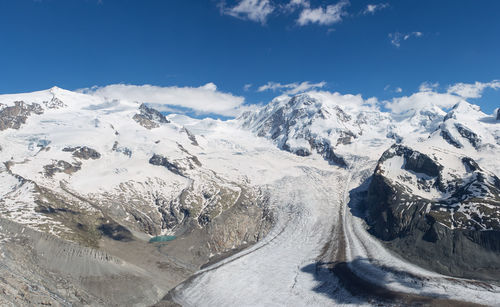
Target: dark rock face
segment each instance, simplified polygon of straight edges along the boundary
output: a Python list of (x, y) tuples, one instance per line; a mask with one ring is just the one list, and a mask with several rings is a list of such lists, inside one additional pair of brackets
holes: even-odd
[(384, 162), (389, 159), (395, 156), (400, 156), (404, 157), (406, 162), (403, 166), (404, 169), (412, 171), (416, 173), (422, 173), (432, 177), (438, 176), (440, 171), (443, 167), (439, 165), (433, 160), (428, 156), (422, 153), (415, 151), (408, 147), (400, 145), (392, 146), (391, 150), (384, 152), (379, 162), (379, 164)]
[[(443, 167), (429, 156), (404, 146), (396, 145), (383, 154), (372, 178), (368, 190), (368, 195), (365, 200), (366, 218), (372, 234), (385, 241), (391, 249), (412, 261), (420, 265), (442, 273), (461, 277), (483, 279), (500, 279), (500, 180), (495, 176), (482, 170), (472, 158), (463, 158), (462, 162), (468, 173), (468, 178), (456, 178), (450, 181), (444, 180)], [(405, 161), (402, 168), (411, 172), (417, 173), (424, 177), (417, 185), (423, 190), (430, 187), (442, 192), (444, 197), (440, 199), (428, 199), (411, 192), (417, 187), (408, 185), (403, 176), (397, 178), (387, 177), (383, 167), (385, 161), (396, 156), (403, 157)]]
[(500, 120), (500, 107), (499, 109), (498, 107), (497, 112), (496, 120)]
[(457, 148), (463, 148), (463, 145), (452, 137), (450, 133), (446, 130), (441, 130), (440, 134), (443, 138), (446, 141), (450, 144)]
[(92, 159), (93, 160), (99, 159), (101, 156), (101, 154), (95, 150), (86, 146), (81, 147), (80, 146), (76, 147), (67, 147), (63, 149), (63, 151), (68, 152), (72, 152), (74, 157), (86, 160)]
[(313, 148), (314, 149), (328, 161), (332, 164), (336, 164), (342, 167), (347, 167), (345, 160), (341, 157), (335, 154), (335, 153), (331, 145), (328, 140), (318, 140), (310, 141), (311, 143), (311, 148)]
[(28, 117), (33, 114), (37, 114), (38, 115), (43, 114), (43, 110), (39, 104), (34, 103), (30, 105), (22, 101), (16, 101), (13, 106), (4, 107), (4, 108), (0, 110), (0, 131), (2, 131), (10, 128), (13, 129), (20, 129), (21, 125), (25, 124)]
[(193, 146), (199, 146), (198, 142), (197, 141), (196, 136), (190, 132), (187, 128), (183, 127), (181, 131), (185, 132), (187, 135)]
[(165, 157), (157, 154), (155, 154), (150, 158), (149, 163), (153, 165), (162, 166), (166, 167), (168, 170), (178, 175), (179, 175), (183, 176), (182, 171), (178, 166), (168, 161), (169, 160)]
[(147, 106), (144, 102), (139, 108), (141, 114), (136, 114), (132, 117), (135, 121), (147, 129), (151, 129), (156, 128), (160, 126), (160, 124), (166, 123), (170, 123), (170, 121), (166, 119), (166, 117), (156, 110)]
[(460, 135), (469, 141), (474, 148), (479, 149), (479, 148), (481, 144), (481, 140), (479, 136), (475, 133), (466, 127), (460, 124), (455, 123), (455, 126)]

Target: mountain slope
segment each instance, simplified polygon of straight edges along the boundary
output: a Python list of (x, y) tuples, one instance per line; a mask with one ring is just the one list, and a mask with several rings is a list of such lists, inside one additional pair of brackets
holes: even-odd
[[(67, 280), (75, 289), (87, 292), (89, 300), (100, 300), (109, 304), (123, 302), (109, 296), (111, 289), (120, 287), (112, 282), (120, 274), (133, 274), (145, 284), (162, 282), (163, 286), (153, 288), (155, 292), (143, 302), (153, 302), (181, 278), (210, 259), (261, 239), (267, 232), (273, 217), (266, 207), (266, 197), (259, 187), (242, 177), (229, 176), (205, 165), (202, 155), (211, 143), (202, 136), (195, 136), (186, 127), (173, 123), (157, 111), (141, 103), (103, 99), (88, 95), (53, 88), (46, 91), (25, 94), (0, 96), (1, 147), (0, 154), (0, 213), (5, 222), (12, 222), (21, 229), (30, 229), (53, 237), (50, 242), (55, 253), (67, 241), (75, 243), (72, 248), (93, 266), (97, 264), (83, 251), (87, 248), (101, 250), (118, 259), (126, 266), (141, 268), (98, 273), (94, 284), (79, 284), (78, 269), (74, 272), (76, 280)], [(158, 235), (177, 236), (176, 241), (159, 248), (170, 255), (156, 264), (164, 263), (175, 276), (167, 282), (155, 273), (148, 277), (147, 272), (159, 268), (132, 256), (140, 251), (128, 251), (129, 246), (140, 246), (139, 250), (152, 250), (147, 240)], [(10, 268), (27, 266), (25, 279), (35, 269), (44, 274), (66, 274), (51, 266), (31, 267), (37, 262), (25, 262), (20, 255), (27, 253), (39, 258), (39, 253), (51, 254), (50, 250), (31, 249), (30, 245), (18, 245), (11, 232), (2, 233), (4, 246)], [(122, 286), (123, 299), (132, 298), (141, 288), (131, 291), (129, 286)], [(10, 279), (5, 287), (16, 287), (20, 280)], [(28, 241), (35, 235), (30, 231), (19, 235)], [(110, 282), (108, 288), (98, 289), (95, 284)], [(54, 260), (65, 256), (53, 254)], [(172, 263), (183, 263), (179, 269)]]

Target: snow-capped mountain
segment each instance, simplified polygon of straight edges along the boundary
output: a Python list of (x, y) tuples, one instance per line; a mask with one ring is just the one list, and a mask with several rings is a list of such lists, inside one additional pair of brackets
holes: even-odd
[[(364, 303), (334, 282), (352, 282), (353, 277), (333, 266), (323, 273), (322, 264), (349, 262), (349, 270), (389, 291), (415, 293), (406, 276), (390, 272), (406, 271), (433, 297), (444, 297), (449, 289), (462, 300), (476, 302), (487, 290), (490, 303), (500, 297), (500, 288), (489, 290), (418, 268), (411, 263), (446, 274), (489, 280), (498, 278), (499, 255), (500, 175), (500, 120), (463, 101), (449, 110), (433, 106), (396, 113), (381, 110), (376, 101), (358, 96), (312, 92), (291, 97), (279, 96), (267, 105), (228, 121), (206, 119), (200, 120), (173, 114), (166, 116), (143, 102), (111, 99), (54, 88), (45, 91), (0, 96), (0, 265), (0, 285), (5, 291), (0, 303), (41, 304), (46, 302), (64, 304), (153, 304), (171, 291), (164, 299), (192, 305), (230, 305), (245, 299), (246, 304), (265, 305), (281, 303), (293, 284), (296, 302), (328, 304), (328, 298), (313, 290), (317, 285), (308, 266), (313, 265), (337, 295), (352, 303)], [(17, 302), (16, 289), (35, 284), (39, 291), (23, 291), (24, 298)], [(365, 231), (364, 217), (371, 232), (385, 243), (379, 242)], [(362, 220), (345, 208), (366, 213)], [(192, 281), (171, 290), (191, 275)], [(164, 238), (169, 243), (147, 243)], [(193, 276), (204, 264), (211, 266)], [(391, 255), (387, 248), (408, 260)], [(338, 279), (328, 278), (331, 269)], [(379, 280), (392, 280), (382, 286)], [(443, 291), (442, 284), (451, 285)]]
[(408, 142), (416, 142), (425, 140), (429, 134), (435, 131), (441, 123), (446, 115), (446, 112), (437, 106), (427, 106), (429, 107), (416, 108), (412, 108), (402, 112), (391, 114), (392, 123), (390, 129), (390, 135), (395, 141), (399, 143), (405, 140)]
[(259, 136), (272, 139), (279, 148), (301, 156), (308, 156), (314, 153), (318, 153), (331, 163), (346, 167), (348, 164), (344, 155), (356, 155), (356, 147), (368, 143), (366, 146), (379, 142), (385, 141), (390, 121), (389, 115), (378, 111), (369, 105), (350, 104), (348, 99), (342, 104), (337, 104), (328, 100), (324, 100), (311, 94), (301, 94), (291, 98), (279, 97), (257, 112), (246, 112), (239, 119), (243, 128), (252, 130)]

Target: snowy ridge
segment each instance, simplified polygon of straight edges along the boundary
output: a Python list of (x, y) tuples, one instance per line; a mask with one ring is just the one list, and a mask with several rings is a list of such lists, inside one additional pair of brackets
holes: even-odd
[(291, 98), (281, 97), (275, 99), (268, 105), (256, 113), (248, 112), (244, 114), (238, 119), (242, 127), (253, 131), (259, 136), (270, 138), (276, 143), (278, 147), (301, 156), (308, 156), (315, 152), (323, 156), (326, 160), (339, 165), (346, 166), (347, 162), (343, 155), (352, 155), (359, 145), (372, 146), (379, 142), (386, 142), (386, 134), (388, 133), (389, 117), (372, 106), (364, 103), (360, 97), (350, 95), (338, 96), (336, 100), (328, 100), (313, 94), (301, 94)]
[[(418, 109), (409, 109), (398, 113), (382, 112), (378, 106), (357, 96), (336, 94), (331, 97), (317, 91), (290, 97), (282, 95), (255, 112), (251, 111), (242, 114), (237, 120), (242, 128), (251, 130), (259, 136), (271, 139), (280, 148), (302, 156), (308, 156), (316, 152), (323, 156), (326, 160), (331, 160), (329, 154), (340, 158), (334, 162), (341, 165), (348, 164), (350, 155), (355, 160), (360, 157), (369, 155), (371, 159), (378, 159), (383, 151), (395, 143), (402, 143), (412, 146), (421, 143), (451, 151), (459, 149), (463, 155), (475, 158), (473, 159), (494, 161), (491, 157), (498, 153), (500, 146), (500, 127), (495, 117), (482, 112), (478, 106), (462, 101), (449, 110), (445, 110), (435, 105), (424, 106)], [(486, 167), (498, 175), (500, 171), (498, 163), (489, 163)]]

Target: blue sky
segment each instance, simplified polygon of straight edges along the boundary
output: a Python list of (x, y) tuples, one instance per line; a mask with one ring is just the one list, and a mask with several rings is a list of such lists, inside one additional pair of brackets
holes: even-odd
[[(434, 91), (447, 93), (449, 86), (459, 83), (473, 84), (474, 97), (466, 96), (488, 113), (500, 105), (499, 85), (492, 81), (500, 79), (500, 1), (491, 0), (475, 1), (400, 0), (396, 1), (242, 0), (233, 1), (205, 0), (194, 1), (184, 0), (1, 0), (0, 5), (0, 93), (24, 92), (49, 88), (55, 85), (72, 90), (95, 86), (102, 87), (113, 84), (154, 85), (159, 88), (177, 86), (231, 95), (238, 98), (238, 105), (265, 102), (285, 92), (291, 94), (307, 88), (349, 94), (362, 94), (365, 98), (375, 96), (381, 101), (411, 95), (421, 89), (424, 82)], [(210, 109), (206, 111), (226, 115), (231, 113)], [(215, 95), (208, 103), (216, 103), (219, 96)]]

